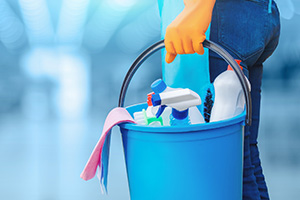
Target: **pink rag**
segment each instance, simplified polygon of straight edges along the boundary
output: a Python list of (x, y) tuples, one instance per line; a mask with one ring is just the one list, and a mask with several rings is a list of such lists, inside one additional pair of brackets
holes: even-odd
[[(127, 122), (131, 123), (135, 123), (135, 122), (131, 116), (125, 108), (117, 107), (112, 110), (108, 115), (105, 121), (105, 123), (103, 129), (102, 134), (91, 155), (83, 171), (80, 176), (83, 179), (87, 181), (88, 180), (92, 179), (95, 175), (97, 170), (97, 166), (101, 167), (99, 171), (101, 179), (103, 176), (103, 171), (102, 167), (106, 167), (108, 166), (103, 166), (103, 157), (108, 159), (108, 155), (102, 155), (103, 153), (103, 147), (106, 139), (109, 135), (110, 134), (110, 130), (116, 125)], [(101, 181), (100, 182), (100, 184), (104, 184)], [(107, 176), (107, 174), (104, 175)]]

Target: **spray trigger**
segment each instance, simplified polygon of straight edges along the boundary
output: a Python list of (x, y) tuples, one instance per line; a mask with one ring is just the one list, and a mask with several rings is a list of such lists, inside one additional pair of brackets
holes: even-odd
[(165, 105), (161, 105), (158, 110), (156, 114), (156, 118), (159, 118), (160, 116), (163, 112), (167, 106)]

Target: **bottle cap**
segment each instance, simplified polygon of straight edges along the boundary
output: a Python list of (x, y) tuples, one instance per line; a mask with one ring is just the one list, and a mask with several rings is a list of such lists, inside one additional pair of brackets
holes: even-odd
[(159, 80), (154, 81), (151, 85), (152, 90), (156, 93), (158, 94), (159, 93), (163, 92), (167, 87), (167, 86), (163, 80), (161, 79), (157, 79)]
[[(244, 68), (240, 65), (241, 61), (242, 60), (235, 59), (235, 60), (238, 64), (240, 67), (242, 71), (243, 69)], [(227, 70), (233, 70), (231, 66), (229, 64)]]
[(179, 111), (173, 108), (172, 110), (172, 114), (174, 118), (181, 120), (185, 119), (188, 115), (188, 109), (181, 111)]
[(159, 94), (153, 94), (151, 99), (153, 106), (161, 105), (161, 99)]

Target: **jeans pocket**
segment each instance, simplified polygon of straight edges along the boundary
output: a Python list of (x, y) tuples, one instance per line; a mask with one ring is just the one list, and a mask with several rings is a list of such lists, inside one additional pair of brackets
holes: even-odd
[(247, 1), (258, 3), (261, 4), (264, 2), (261, 0), (244, 0)]
[(240, 59), (245, 60), (250, 57), (263, 51), (265, 43), (265, 32), (266, 26), (267, 8), (259, 4), (255, 3), (251, 1), (221, 1), (216, 3), (216, 7), (218, 15), (218, 39), (219, 43), (237, 55)]

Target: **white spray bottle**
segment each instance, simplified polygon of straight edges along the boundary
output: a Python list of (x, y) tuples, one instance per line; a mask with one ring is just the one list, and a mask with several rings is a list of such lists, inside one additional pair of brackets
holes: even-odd
[[(151, 87), (154, 93), (158, 94), (173, 91), (179, 90), (182, 88), (174, 88), (168, 87), (162, 79), (158, 79), (152, 83)], [(197, 107), (195, 106), (189, 108), (189, 116), (190, 122), (191, 124), (195, 124), (204, 123), (204, 119), (201, 113)], [(170, 125), (170, 117), (172, 112), (172, 108), (170, 107), (160, 107), (160, 108), (157, 113), (157, 110), (153, 111), (158, 114), (156, 114), (156, 116), (160, 116), (161, 114), (163, 121), (164, 125), (166, 126)]]
[[(148, 103), (149, 99), (152, 105), (151, 99), (153, 94), (159, 94), (163, 92), (173, 91), (176, 90), (176, 89), (168, 87), (162, 79), (158, 79), (151, 84), (151, 88), (154, 93), (151, 94), (150, 99), (148, 95)], [(169, 126), (170, 124), (170, 122), (169, 117), (172, 111), (172, 109), (167, 107), (163, 110), (159, 110), (159, 106), (155, 106), (157, 107), (153, 107), (152, 112), (155, 116), (158, 111), (160, 112), (163, 111), (161, 114), (162, 119), (163, 121), (163, 125), (165, 126)], [(148, 104), (149, 106), (149, 103)]]
[[(170, 116), (170, 122), (171, 126), (184, 125), (188, 125), (191, 123), (189, 117), (189, 109), (190, 107), (194, 107), (201, 104), (201, 99), (199, 95), (193, 91), (189, 89), (178, 89), (171, 91), (167, 92), (163, 92), (159, 94), (153, 94), (152, 97), (152, 102), (154, 106), (160, 105), (163, 106), (167, 106), (172, 108), (172, 113)], [(156, 116), (158, 116), (162, 113), (158, 113), (158, 115)], [(204, 121), (203, 116), (202, 119)]]
[[(210, 122), (213, 122), (222, 120), (229, 119), (240, 114), (244, 111), (245, 105), (245, 99), (240, 81), (230, 66), (228, 66), (228, 69), (217, 77), (213, 83), (215, 91), (215, 98), (213, 107), (211, 113)], [(249, 90), (251, 89), (250, 81), (245, 77), (248, 84)]]

